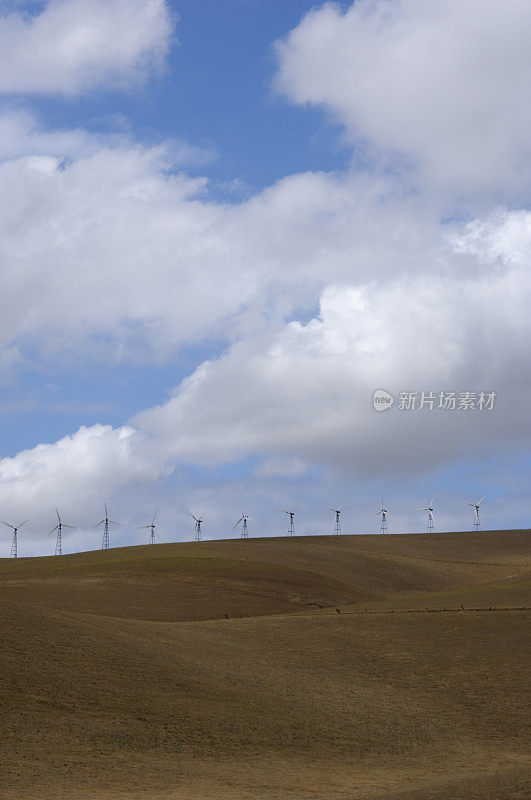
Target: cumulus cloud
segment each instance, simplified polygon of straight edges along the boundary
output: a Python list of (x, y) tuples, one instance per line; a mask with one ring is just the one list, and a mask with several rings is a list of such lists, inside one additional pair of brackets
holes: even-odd
[[(53, 444), (41, 445), (0, 462), (0, 504), (14, 516), (38, 515), (64, 495), (63, 509), (87, 517), (99, 501), (140, 483), (153, 485), (174, 468), (192, 464), (210, 467), (254, 457), (256, 479), (305, 479), (317, 465), (366, 480), (394, 470), (413, 478), (471, 456), (486, 458), (523, 447), (531, 435), (528, 407), (531, 385), (526, 365), (531, 326), (528, 311), (531, 300), (531, 284), (527, 254), (531, 240), (531, 213), (498, 210), (487, 218), (468, 223), (439, 243), (439, 265), (455, 256), (468, 266), (467, 273), (441, 270), (440, 274), (402, 273), (391, 280), (328, 284), (321, 293), (319, 314), (307, 322), (291, 321), (273, 331), (260, 330), (233, 344), (222, 357), (204, 362), (178, 387), (168, 402), (135, 415), (124, 428), (97, 425), (84, 429)], [(378, 415), (371, 406), (372, 392), (379, 387), (393, 392), (494, 391), (498, 395), (493, 411), (389, 411)]]
[[(531, 435), (528, 410), (531, 385), (526, 367), (531, 328), (528, 310), (531, 300), (528, 254), (531, 241), (531, 213), (498, 210), (489, 217), (466, 224), (440, 238), (436, 273), (400, 272), (392, 279), (329, 284), (321, 292), (319, 314), (307, 322), (291, 321), (269, 331), (259, 328), (233, 344), (222, 357), (204, 362), (178, 387), (168, 402), (137, 414), (122, 428), (98, 425), (80, 431), (53, 444), (41, 445), (0, 462), (0, 505), (13, 519), (30, 515), (38, 521), (54, 501), (77, 519), (90, 519), (102, 497), (109, 499), (142, 483), (152, 486), (174, 469), (192, 465), (211, 467), (254, 458), (256, 480), (312, 480), (312, 470), (320, 466), (367, 481), (392, 471), (412, 480), (464, 458), (485, 458), (522, 449)], [(389, 411), (378, 415), (371, 406), (372, 392), (379, 387), (392, 392), (493, 391), (498, 395), (493, 411)], [(451, 267), (454, 255), (461, 269)]]
[[(0, 114), (0, 261), (2, 269), (2, 314), (0, 318), (0, 366), (12, 375), (28, 351), (57, 365), (69, 358), (119, 358), (133, 363), (171, 357), (185, 345), (211, 342), (214, 355), (194, 369), (165, 403), (138, 413), (120, 429), (97, 425), (0, 461), (0, 505), (14, 518), (37, 515), (56, 501), (77, 519), (92, 516), (95, 503), (162, 479), (173, 466), (214, 466), (250, 459), (256, 482), (311, 481), (313, 469), (366, 479), (388, 469), (405, 478), (471, 457), (515, 452), (529, 440), (529, 381), (531, 213), (517, 205), (529, 176), (528, 112), (523, 96), (530, 55), (522, 43), (528, 6), (518, 2), (425, 3), (420, 0), (359, 0), (345, 11), (333, 3), (311, 12), (279, 46), (278, 86), (292, 101), (323, 106), (342, 122), (353, 146), (400, 170), (356, 171), (356, 159), (346, 172), (290, 175), (242, 202), (214, 201), (207, 178), (190, 177), (183, 169), (205, 156), (181, 143), (144, 147), (122, 131), (103, 136), (82, 130), (44, 130), (30, 112), (3, 108)], [(10, 25), (19, 32), (8, 85), (19, 90), (76, 93), (99, 84), (140, 77), (163, 57), (171, 25), (163, 2), (58, 2), (48, 3), (40, 16), (4, 15), (0, 23), (0, 44)], [(397, 391), (495, 391), (499, 397), (493, 412), (373, 412), (370, 399), (375, 388)], [(38, 70), (39, 47), (28, 57), (31, 70), (21, 66), (23, 48), (51, 16), (73, 24), (100, 10), (96, 26), (86, 25), (87, 47), (56, 61), (71, 66), (59, 79), (53, 55), (45, 49), (46, 69)], [(100, 60), (88, 46), (117, 21), (125, 26), (124, 47)], [(478, 195), (465, 212), (441, 220), (441, 207), (458, 208), (466, 195)], [(57, 25), (55, 44), (69, 27)], [(141, 12), (152, 13), (151, 24), (142, 24)], [(496, 206), (490, 201), (498, 195), (509, 202)], [(414, 193), (404, 174), (416, 177)], [(141, 26), (137, 37), (126, 25)]]
[[(42, 356), (63, 357), (70, 351), (98, 357), (102, 335), (117, 356), (132, 359), (162, 357), (186, 344), (222, 335), (229, 348), (222, 358), (205, 362), (179, 387), (169, 403), (140, 415), (132, 424), (141, 431), (157, 465), (199, 460), (210, 465), (261, 453), (266, 459), (261, 471), (297, 471), (314, 461), (366, 469), (380, 468), (371, 437), (383, 429), (370, 409), (370, 393), (380, 386), (392, 390), (491, 390), (512, 395), (525, 384), (525, 357), (528, 335), (530, 214), (500, 209), (470, 222), (440, 222), (424, 199), (401, 193), (389, 179), (364, 175), (311, 173), (290, 176), (240, 204), (211, 201), (207, 182), (178, 172), (166, 148), (145, 148), (120, 140), (113, 145), (63, 132), (73, 155), (67, 162), (54, 154), (54, 138), (42, 140), (34, 123), (28, 134), (27, 149), (47, 154), (6, 159), (0, 166), (0, 231), (4, 308), (0, 324), (2, 352), (19, 354), (28, 341)], [(441, 459), (455, 456), (468, 432), (452, 418), (436, 427), (455, 426), (453, 434), (440, 436)], [(402, 457), (407, 425), (386, 432), (391, 462)], [(520, 417), (515, 413), (497, 428), (510, 439)], [(308, 317), (320, 298), (320, 314), (309, 322), (296, 321)], [(477, 430), (476, 441), (485, 433), (486, 417)]]
[(50, 0), (39, 13), (33, 15), (20, 11), (0, 11), (0, 93), (28, 93), (61, 94), (71, 96), (100, 87), (125, 87), (142, 80), (162, 68), (170, 46), (173, 24), (166, 0)]
[(498, 198), (520, 196), (527, 191), (530, 175), (531, 153), (528, 132), (531, 125), (530, 87), (531, 83), (531, 56), (527, 33), (531, 25), (531, 6), (524, 0), (469, 0), (465, 3), (455, 0), (357, 0), (344, 11), (338, 3), (328, 3), (310, 12), (285, 39), (277, 44), (279, 67), (275, 86), (293, 102), (323, 107), (345, 126), (350, 141), (373, 156), (418, 169), (422, 184), (449, 189), (458, 195), (485, 193)]
[(82, 128), (65, 130), (57, 130), (43, 129), (34, 115), (26, 108), (11, 108), (4, 106), (0, 111), (0, 163), (14, 158), (51, 155), (59, 157), (61, 162), (89, 155), (102, 147), (123, 144), (127, 141), (124, 133), (107, 133), (103, 135), (92, 133)]
[(21, 451), (14, 457), (0, 459), (0, 501), (3, 517), (18, 524), (20, 514), (31, 517), (34, 523), (49, 516), (55, 503), (59, 504), (64, 513), (78, 519), (94, 513), (94, 507), (123, 487), (142, 482), (153, 482), (167, 473), (167, 468), (151, 456), (141, 434), (129, 425), (115, 429), (106, 425), (96, 425), (89, 428), (81, 427), (77, 432), (54, 443), (39, 445), (29, 450)]
[[(178, 390), (169, 402), (139, 415), (132, 421), (149, 437), (163, 441), (169, 456), (206, 464), (234, 461), (261, 452), (268, 460), (279, 456), (337, 467), (363, 476), (395, 468), (412, 473), (442, 465), (469, 452), (490, 454), (511, 441), (515, 447), (530, 435), (527, 402), (531, 388), (525, 367), (531, 330), (528, 311), (531, 295), (529, 264), (521, 261), (521, 251), (531, 244), (531, 214), (500, 212), (482, 223), (469, 224), (448, 247), (467, 251), (471, 259), (470, 274), (452, 277), (432, 275), (401, 276), (391, 281), (361, 285), (330, 285), (322, 292), (319, 315), (306, 324), (291, 322), (279, 333), (237, 343), (223, 358), (203, 364)], [(382, 415), (371, 410), (372, 393), (377, 387), (397, 392), (494, 391), (499, 403), (493, 412), (399, 412), (396, 408)]]
[(122, 136), (103, 137), (78, 131), (42, 131), (31, 114), (7, 112), (0, 116), (0, 151), (9, 149), (10, 131), (17, 130), (27, 155), (8, 157), (0, 164), (0, 256), (2, 264), (4, 312), (0, 320), (0, 349), (31, 341), (34, 347), (64, 357), (71, 349), (98, 352), (103, 340), (124, 358), (139, 359), (171, 353), (181, 346), (216, 336), (230, 339), (251, 333), (264, 324), (280, 324), (295, 313), (309, 313), (327, 281), (364, 281), (375, 275), (381, 278), (403, 271), (418, 271), (435, 250), (439, 226), (421, 202), (403, 196), (386, 180), (365, 176), (310, 173), (290, 176), (241, 203), (213, 202), (206, 179), (189, 177), (178, 168), (190, 157), (171, 144), (152, 148), (139, 146)]

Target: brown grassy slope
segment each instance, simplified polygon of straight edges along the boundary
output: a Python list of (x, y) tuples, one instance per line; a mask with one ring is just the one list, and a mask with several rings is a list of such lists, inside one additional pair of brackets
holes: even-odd
[[(0, 684), (0, 796), (9, 800), (85, 800), (243, 800), (247, 798), (289, 800), (429, 800), (498, 800), (527, 797), (524, 766), (525, 684), (526, 678), (525, 611), (360, 614), (358, 605), (344, 606), (342, 614), (308, 606), (313, 580), (325, 591), (351, 593), (374, 592), (391, 609), (411, 597), (411, 574), (418, 581), (414, 596), (423, 602), (444, 592), (469, 591), (477, 598), (493, 583), (524, 572), (527, 561), (526, 534), (489, 534), (484, 547), (453, 534), (432, 543), (424, 537), (364, 537), (310, 541), (267, 540), (135, 548), (54, 559), (32, 559), (0, 563), (0, 656), (3, 669)], [(166, 614), (197, 613), (186, 601), (187, 587), (202, 585), (208, 600), (202, 607), (213, 617), (230, 597), (241, 615), (255, 606), (277, 614), (244, 619), (158, 622)], [(63, 581), (90, 587), (70, 605), (85, 603), (89, 613), (49, 610), (57, 598), (46, 589)], [(456, 570), (437, 576), (434, 564), (453, 554)], [(384, 557), (388, 562), (384, 592), (373, 589)], [(328, 582), (334, 555), (342, 575), (339, 587)], [(128, 610), (128, 580), (142, 594)], [(350, 563), (355, 586), (347, 581), (344, 562)], [(180, 587), (168, 602), (167, 587), (173, 582)], [(282, 602), (296, 613), (278, 614)], [(105, 586), (102, 606), (95, 599)], [(64, 583), (61, 601), (68, 599)]]
[[(84, 612), (93, 614), (165, 621), (187, 620), (277, 613), (303, 608), (350, 604), (396, 604), (397, 598), (423, 596), (427, 593), (453, 593), (471, 603), (470, 592), (484, 591), (484, 602), (504, 602), (517, 595), (517, 587), (529, 572), (529, 532), (495, 533), (467, 534), (381, 536), (329, 536), (213, 541), (111, 549), (54, 558), (0, 560), (0, 599), (23, 602), (31, 607)], [(508, 583), (509, 593), (501, 591)]]
[[(524, 760), (524, 744), (520, 738), (526, 715), (522, 697), (527, 665), (522, 647), (524, 616), (521, 612), (379, 615), (286, 616), (196, 623), (152, 623), (76, 617), (16, 609), (2, 615), (11, 634), (3, 636), (3, 662), (7, 664), (1, 689), (3, 731), (0, 741), (5, 797), (77, 797), (74, 786), (104, 797), (106, 791), (135, 787), (150, 798), (180, 787), (188, 793), (167, 795), (173, 797), (268, 797), (268, 781), (284, 784), (286, 792), (277, 796), (307, 797), (287, 790), (306, 773), (313, 797), (328, 798), (338, 778), (337, 797), (381, 797), (381, 787), (417, 787), (439, 775), (477, 776), (483, 771), (516, 774)], [(247, 764), (246, 776), (235, 775), (230, 762)], [(271, 768), (278, 754), (285, 768)], [(224, 785), (232, 774), (234, 793)]]

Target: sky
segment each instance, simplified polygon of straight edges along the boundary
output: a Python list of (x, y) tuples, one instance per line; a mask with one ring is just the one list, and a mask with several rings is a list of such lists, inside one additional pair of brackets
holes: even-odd
[[(111, 545), (140, 544), (156, 509), (158, 542), (193, 539), (193, 515), (204, 515), (203, 536), (212, 539), (237, 536), (241, 508), (250, 516), (250, 536), (285, 535), (289, 519), (281, 510), (294, 508), (297, 534), (331, 533), (334, 520), (328, 506), (342, 505), (343, 533), (378, 533), (381, 502), (388, 508), (390, 533), (424, 532), (425, 506), (433, 499), (436, 531), (472, 529), (471, 503), (480, 499), (483, 529), (530, 527), (531, 155), (531, 52), (528, 47), (531, 7), (526, 0), (361, 0), (323, 3), (300, 0), (0, 0), (0, 519), (15, 525), (28, 518), (19, 535), (19, 556), (53, 554), (56, 506), (72, 528), (64, 540), (64, 552), (100, 548), (104, 501), (116, 522)], [(11, 530), (1, 525), (0, 557), (9, 557)]]

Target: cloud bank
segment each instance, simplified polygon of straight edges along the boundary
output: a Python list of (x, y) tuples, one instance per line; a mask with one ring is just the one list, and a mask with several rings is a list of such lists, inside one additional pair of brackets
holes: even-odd
[(77, 95), (94, 89), (115, 87), (126, 88), (161, 70), (169, 50), (173, 24), (166, 0), (49, 0), (39, 14), (31, 15), (20, 11), (0, 12), (0, 93)]
[(531, 57), (527, 33), (531, 24), (531, 6), (524, 0), (469, 0), (465, 3), (455, 0), (358, 0), (343, 11), (339, 4), (329, 3), (310, 12), (276, 48), (280, 64), (275, 86), (292, 102), (324, 107), (344, 126), (349, 140), (374, 158), (415, 170), (421, 186), (446, 190), (453, 196), (483, 194), (499, 199), (527, 193), (531, 167), (531, 148), (528, 133), (531, 126), (529, 95), (531, 80)]
[[(335, 3), (315, 9), (276, 47), (280, 64), (275, 84), (291, 102), (317, 105), (341, 122), (354, 153), (350, 168), (341, 173), (310, 172), (288, 176), (238, 204), (216, 200), (207, 179), (192, 177), (185, 171), (193, 151), (174, 142), (148, 148), (123, 134), (95, 135), (83, 130), (44, 130), (31, 112), (4, 108), (0, 116), (0, 251), (3, 309), (0, 319), (0, 361), (15, 371), (27, 352), (36, 353), (43, 364), (111, 358), (129, 364), (172, 361), (186, 346), (212, 344), (213, 355), (195, 368), (165, 403), (140, 411), (118, 428), (98, 425), (0, 461), (0, 502), (8, 515), (22, 518), (66, 493), (80, 514), (99, 498), (160, 482), (174, 466), (209, 468), (254, 459), (256, 477), (309, 480), (312, 467), (334, 470), (345, 479), (368, 480), (387, 472), (407, 478), (474, 458), (519, 454), (529, 441), (530, 250), (528, 106), (529, 52), (524, 35), (530, 7), (518, 1), (478, 3), (360, 0), (344, 11)], [(107, 3), (90, 41), (97, 44), (76, 54), (64, 79), (58, 79), (53, 54), (43, 54), (48, 66), (30, 87), (30, 71), (19, 70), (19, 91), (80, 92), (100, 83), (140, 77), (163, 56), (171, 27), (164, 2), (140, 3), (150, 18), (121, 54), (108, 54), (89, 81), (89, 53), (97, 52), (101, 24), (138, 25), (135, 1)], [(393, 391), (495, 391), (499, 397), (493, 412), (373, 412), (370, 398), (377, 387)], [(0, 25), (20, 27), (19, 50), (52, 13), (67, 21), (90, 13), (99, 3), (54, 2), (39, 17), (5, 16)]]

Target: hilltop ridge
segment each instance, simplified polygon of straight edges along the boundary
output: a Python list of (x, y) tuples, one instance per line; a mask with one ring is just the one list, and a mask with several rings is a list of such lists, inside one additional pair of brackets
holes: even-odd
[(0, 560), (0, 624), (3, 679), (0, 683), (0, 788), (5, 800), (247, 800), (484, 800), (525, 799), (529, 788), (526, 761), (524, 690), (527, 678), (525, 642), (531, 533), (525, 531), (459, 534), (317, 537), (234, 540), (132, 547), (54, 557)]

